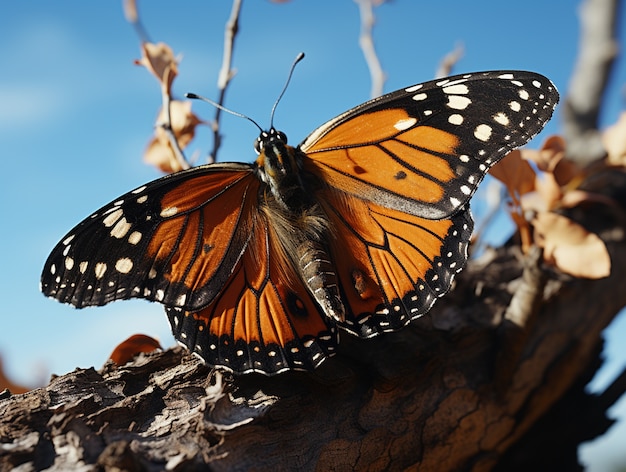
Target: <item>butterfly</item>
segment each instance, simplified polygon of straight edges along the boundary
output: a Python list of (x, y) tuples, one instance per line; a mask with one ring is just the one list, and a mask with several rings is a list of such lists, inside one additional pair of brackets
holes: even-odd
[(254, 163), (214, 163), (175, 173), (136, 188), (101, 208), (71, 230), (52, 251), (41, 274), (42, 293), (79, 308), (137, 297), (163, 303), (176, 339), (211, 365), (238, 373), (255, 372), (273, 374), (289, 370), (312, 370), (335, 353), (340, 330), (365, 339), (399, 329), (426, 313), (437, 299), (449, 290), (455, 275), (465, 266), (473, 225), (468, 202), (491, 166), (513, 149), (525, 144), (546, 125), (558, 101), (558, 91), (545, 76), (524, 71), (494, 71), (459, 75), (408, 87), (363, 103), (320, 126), (296, 147), (288, 145), (285, 134), (273, 128), (262, 132), (254, 144), (258, 157)]

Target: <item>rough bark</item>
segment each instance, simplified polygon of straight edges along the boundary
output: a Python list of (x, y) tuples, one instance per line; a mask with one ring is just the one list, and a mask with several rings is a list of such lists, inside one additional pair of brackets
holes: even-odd
[[(338, 355), (313, 373), (288, 373), (268, 378), (260, 375), (231, 376), (212, 371), (179, 348), (141, 356), (120, 368), (107, 363), (101, 370), (81, 369), (53, 379), (47, 387), (0, 400), (0, 468), (110, 470), (396, 470), (406, 469), (486, 471), (516, 458), (516, 451), (538, 451), (524, 444), (524, 434), (540, 421), (571, 432), (590, 415), (596, 432), (610, 424), (603, 415), (610, 402), (605, 398), (588, 411), (580, 410), (590, 402), (561, 403), (568, 424), (544, 415), (575, 386), (570, 396), (582, 395), (580, 384), (596, 368), (601, 332), (626, 302), (626, 245), (625, 241), (626, 173), (612, 170), (597, 175), (591, 185), (618, 200), (620, 206), (590, 205), (569, 215), (601, 235), (607, 243), (612, 259), (611, 277), (599, 280), (571, 279), (540, 265), (537, 254), (523, 258), (514, 244), (487, 253), (467, 266), (450, 294), (438, 302), (431, 313), (400, 332), (363, 342), (344, 334)], [(578, 436), (559, 446), (573, 462)], [(622, 378), (608, 396), (614, 400), (625, 390)]]

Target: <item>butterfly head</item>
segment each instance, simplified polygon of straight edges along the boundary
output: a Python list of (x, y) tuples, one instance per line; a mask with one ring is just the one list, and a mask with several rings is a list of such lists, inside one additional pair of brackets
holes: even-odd
[(269, 131), (262, 131), (260, 135), (255, 139), (254, 146), (255, 152), (259, 155), (269, 146), (273, 145), (279, 142), (286, 146), (288, 140), (286, 134), (272, 127)]

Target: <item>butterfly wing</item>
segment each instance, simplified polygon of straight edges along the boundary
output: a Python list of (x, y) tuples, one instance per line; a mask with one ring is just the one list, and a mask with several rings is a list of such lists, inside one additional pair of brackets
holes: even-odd
[(198, 310), (212, 301), (231, 275), (249, 241), (251, 219), (256, 209), (260, 182), (249, 164), (228, 163), (200, 167), (167, 176), (131, 191), (87, 218), (66, 235), (51, 253), (43, 269), (41, 283), (43, 294), (78, 307), (105, 304), (114, 300), (139, 297), (190, 310)]
[(558, 99), (558, 92), (547, 78), (534, 73), (513, 71), (497, 71), (456, 76), (409, 87), (362, 104), (318, 128), (299, 147), (307, 155), (303, 168), (325, 184), (315, 193), (332, 223), (333, 233), (330, 248), (348, 310), (344, 328), (362, 337), (370, 337), (384, 331), (396, 330), (428, 311), (436, 299), (449, 291), (454, 275), (464, 267), (473, 224), (467, 203), (490, 167), (511, 150), (524, 144), (540, 131), (551, 116)]
[(537, 73), (515, 71), (496, 71), (455, 76), (406, 88), (367, 102), (324, 124), (303, 141), (300, 147), (310, 158), (304, 162), (304, 168), (332, 187), (380, 205), (429, 219), (439, 219), (451, 215), (467, 202), (490, 167), (511, 150), (524, 144), (540, 131), (550, 118), (558, 100), (558, 93), (550, 81)]
[(336, 328), (321, 312), (298, 277), (286, 271), (285, 261), (281, 260), (271, 228), (260, 211), (251, 231), (252, 236), (242, 257), (224, 288), (208, 306), (199, 311), (189, 311), (170, 307), (166, 309), (174, 335), (181, 343), (213, 365), (219, 365), (233, 371), (242, 373), (255, 371), (267, 374), (273, 374), (287, 370), (312, 370), (334, 353), (337, 341)]
[(340, 282), (343, 297), (348, 308), (345, 323), (339, 324), (348, 331), (363, 338), (368, 338), (384, 332), (400, 329), (414, 319), (426, 313), (438, 298), (447, 292), (455, 275), (464, 267), (473, 224), (469, 211), (459, 211), (449, 218), (437, 220), (429, 220), (347, 195), (327, 190), (320, 199), (332, 223), (334, 237), (331, 245), (331, 254)]
[(212, 365), (218, 365), (237, 372), (256, 371), (271, 374), (290, 369), (313, 369), (333, 353), (337, 341), (335, 328), (322, 315), (302, 284), (283, 259), (259, 197), (261, 182), (249, 165), (230, 163), (204, 166), (162, 178), (128, 193), (95, 213), (78, 225), (54, 248), (43, 270), (42, 289), (46, 295), (79, 307), (105, 304), (113, 300), (138, 297), (164, 303), (176, 339)]

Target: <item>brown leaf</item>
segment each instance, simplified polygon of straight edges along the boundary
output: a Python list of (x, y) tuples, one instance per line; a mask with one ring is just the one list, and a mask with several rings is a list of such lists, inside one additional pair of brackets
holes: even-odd
[(490, 169), (490, 174), (505, 184), (509, 192), (517, 202), (521, 196), (534, 190), (535, 182), (535, 173), (530, 165), (523, 159), (520, 150), (514, 150)]
[(156, 44), (145, 42), (141, 44), (142, 52), (142, 58), (134, 62), (138, 65), (141, 65), (147, 68), (159, 81), (169, 95), (171, 91), (171, 85), (178, 72), (177, 67), (177, 63), (172, 50), (167, 44), (163, 43)]
[[(537, 193), (543, 202), (544, 206), (544, 211), (552, 210), (560, 206), (559, 203), (563, 196), (563, 193), (560, 186), (557, 182), (554, 174), (547, 172), (537, 177), (536, 184)], [(540, 208), (536, 208), (536, 210), (541, 210)]]
[(121, 343), (117, 345), (109, 357), (115, 364), (120, 365), (125, 364), (141, 353), (146, 353), (151, 352), (157, 349), (162, 349), (159, 342), (155, 339), (149, 336), (142, 334), (135, 334), (130, 337)]
[(606, 129), (602, 137), (603, 143), (608, 154), (607, 160), (610, 165), (621, 166), (626, 166), (626, 112), (623, 112), (616, 123), (612, 126)]
[[(144, 161), (157, 167), (162, 171), (166, 173), (173, 173), (182, 170), (181, 164), (176, 158), (171, 146), (168, 134), (163, 128), (163, 124), (167, 122), (164, 110), (162, 108), (156, 120), (155, 136), (150, 142), (144, 154)], [(181, 150), (185, 149), (194, 137), (197, 125), (204, 123), (201, 119), (196, 116), (191, 110), (192, 105), (190, 101), (182, 101), (172, 100), (170, 103), (170, 108), (171, 130), (175, 137)]]
[(552, 212), (538, 213), (533, 222), (535, 232), (534, 239), (536, 244), (544, 248), (544, 259), (548, 262), (553, 264), (564, 272), (574, 276), (594, 279), (606, 277), (610, 274), (611, 266), (610, 256), (604, 243), (597, 235), (588, 231), (580, 225), (566, 217)]
[(158, 138), (154, 137), (149, 143), (143, 156), (144, 162), (155, 166), (165, 173), (172, 173), (177, 172), (183, 169), (174, 154), (168, 141), (164, 143)]
[[(196, 126), (204, 122), (191, 111), (192, 105), (191, 101), (186, 101), (172, 100), (170, 103), (170, 123), (171, 129), (178, 142), (181, 149), (183, 149), (188, 145), (195, 135)], [(158, 138), (165, 141), (169, 140), (159, 124), (166, 122), (165, 112), (162, 108), (157, 118), (157, 126), (156, 131)]]

